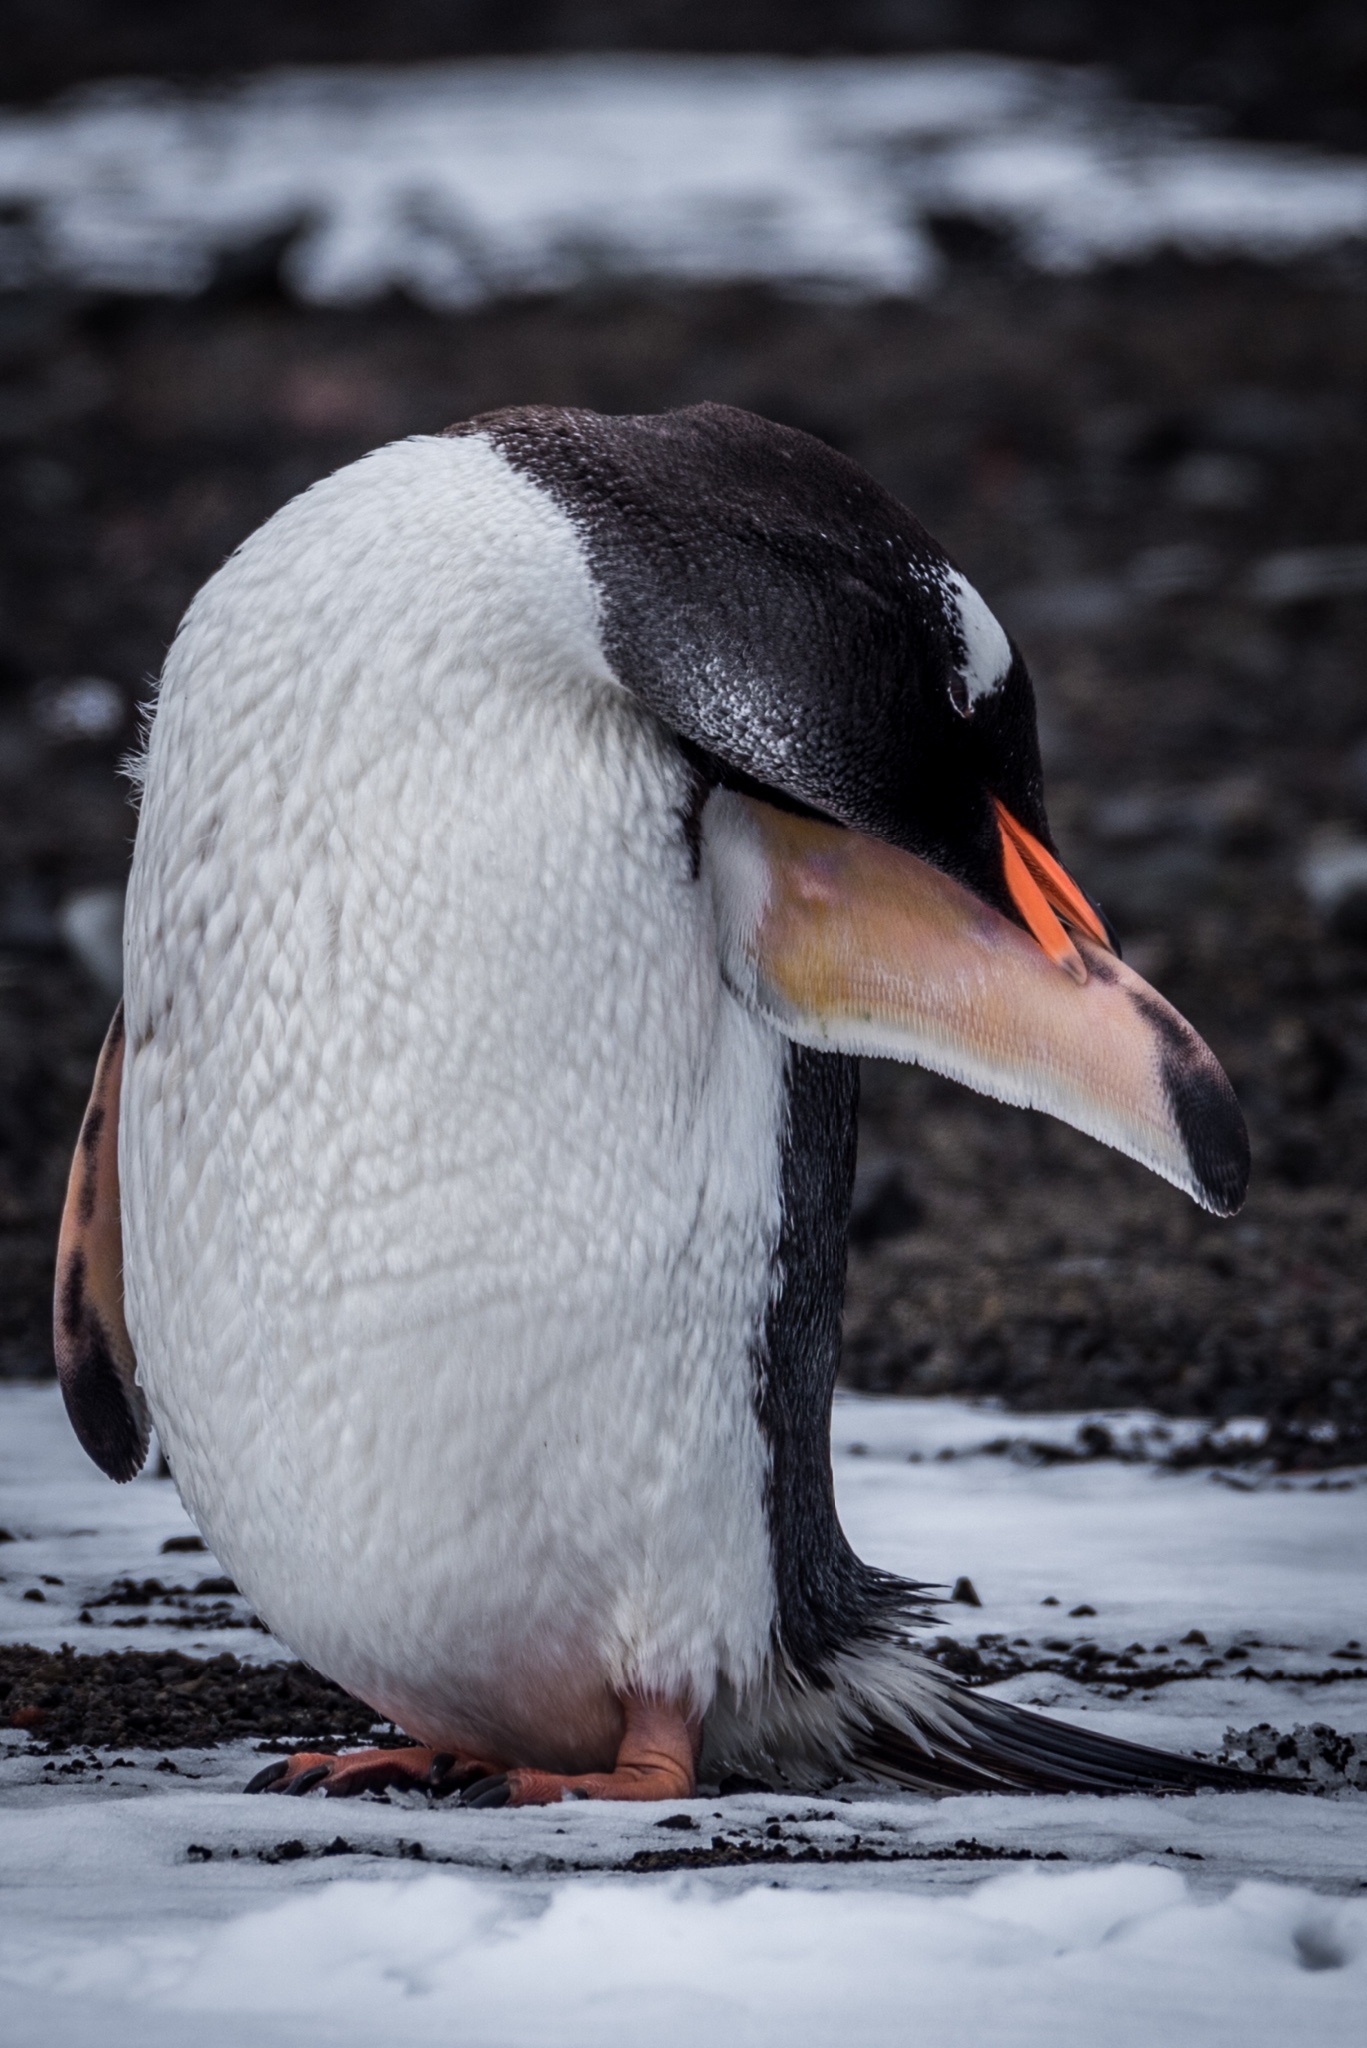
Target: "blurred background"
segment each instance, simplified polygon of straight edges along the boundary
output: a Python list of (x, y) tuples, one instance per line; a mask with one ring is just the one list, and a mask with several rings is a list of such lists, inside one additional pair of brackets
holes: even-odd
[(1023, 646), (1038, 681), (1051, 815), (1067, 862), (1106, 904), (1133, 960), (1209, 1038), (1240, 1090), (1254, 1136), (1255, 1190), (1237, 1222), (1217, 1225), (1136, 1168), (1058, 1127), (913, 1072), (869, 1064), (847, 1319), (846, 1377), (866, 1389), (989, 1394), (1017, 1407), (1146, 1405), (1211, 1422), (1204, 1455), (1220, 1457), (1231, 1417), (1261, 1418), (1268, 1455), (1291, 1467), (1367, 1458), (1367, 696), (1367, 12), (1358, 5), (1075, 0), (733, 0), (726, 6), (666, 0), (236, 0), (3, 0), (0, 43), (0, 1375), (48, 1374), (52, 1250), (72, 1143), (118, 983), (119, 906), (136, 820), (118, 771), (181, 611), (224, 554), (287, 497), (375, 443), (509, 403), (539, 401), (635, 412), (718, 398), (806, 428), (867, 466), (939, 536)]

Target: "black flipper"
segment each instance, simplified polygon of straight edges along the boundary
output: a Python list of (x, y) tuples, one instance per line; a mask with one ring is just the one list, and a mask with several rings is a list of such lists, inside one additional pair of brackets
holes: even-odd
[(131, 1480), (144, 1464), (151, 1433), (146, 1403), (136, 1383), (136, 1362), (124, 1315), (121, 1212), (118, 1170), (118, 1123), (124, 1049), (123, 1007), (120, 1003), (106, 1035), (72, 1165), (59, 1238), (54, 1306), (54, 1347), (58, 1374), (68, 1414), (81, 1444), (97, 1465), (117, 1482)]

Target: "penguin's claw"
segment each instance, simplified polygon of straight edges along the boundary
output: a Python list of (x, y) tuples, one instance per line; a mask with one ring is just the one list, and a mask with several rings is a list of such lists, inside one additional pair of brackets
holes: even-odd
[(300, 1752), (284, 1759), (279, 1759), (266, 1766), (254, 1776), (244, 1789), (248, 1794), (269, 1793), (287, 1796), (302, 1796), (331, 1776), (339, 1758), (319, 1753)]
[(508, 1774), (484, 1776), (466, 1787), (460, 1795), (460, 1805), (473, 1808), (497, 1808), (513, 1803), (513, 1789)]
[(331, 1775), (330, 1765), (317, 1764), (281, 1784), (278, 1789), (288, 1796), (305, 1796), (314, 1785), (328, 1779)]
[(287, 1760), (278, 1759), (259, 1770), (243, 1789), (246, 1794), (256, 1794), (264, 1792), (270, 1788), (288, 1772), (289, 1766)]

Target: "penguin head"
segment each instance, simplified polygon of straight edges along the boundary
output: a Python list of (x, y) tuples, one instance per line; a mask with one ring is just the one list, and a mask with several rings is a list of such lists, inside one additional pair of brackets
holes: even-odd
[(707, 404), (659, 415), (617, 417), (529, 407), (470, 422), (566, 509), (583, 537), (600, 595), (604, 649), (619, 680), (693, 750), (706, 777), (794, 803), (935, 862), (1013, 914), (1001, 870), (994, 795), (1034, 834), (1048, 840), (1033, 692), (1025, 665), (988, 607), (918, 521), (857, 465), (808, 434), (725, 405)]
[(453, 432), (482, 435), (571, 518), (595, 586), (603, 648), (616, 680), (672, 733), (697, 773), (724, 971), (735, 992), (804, 1044), (912, 1059), (1006, 1100), (1047, 1109), (1147, 1164), (1221, 1215), (1241, 1205), (1248, 1175), (1247, 1135), (1228, 1080), (1192, 1028), (1120, 961), (1106, 920), (1059, 863), (1046, 815), (1033, 688), (1023, 659), (981, 596), (912, 514), (854, 463), (809, 435), (727, 406), (708, 404), (660, 415), (613, 416), (531, 407), (479, 417)]

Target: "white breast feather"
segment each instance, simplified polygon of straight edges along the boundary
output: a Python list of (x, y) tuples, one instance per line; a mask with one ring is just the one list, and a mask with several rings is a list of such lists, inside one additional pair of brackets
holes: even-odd
[[(129, 1322), (151, 1408), (184, 1496), (218, 1554), (283, 1641), (427, 1739), (496, 1743), (525, 1762), (580, 1769), (602, 1757), (614, 1688), (632, 1684), (707, 1703), (755, 1684), (769, 1650), (774, 1600), (751, 1372), (778, 1223), (783, 1042), (721, 987), (709, 889), (692, 878), (679, 817), (689, 794), (679, 753), (611, 676), (599, 641), (593, 584), (571, 522), (480, 437), (396, 443), (311, 489), (251, 538), (197, 598), (170, 654), (151, 742), (127, 923), (128, 1057), (121, 1140)], [(546, 1754), (547, 1711), (565, 1739)]]

